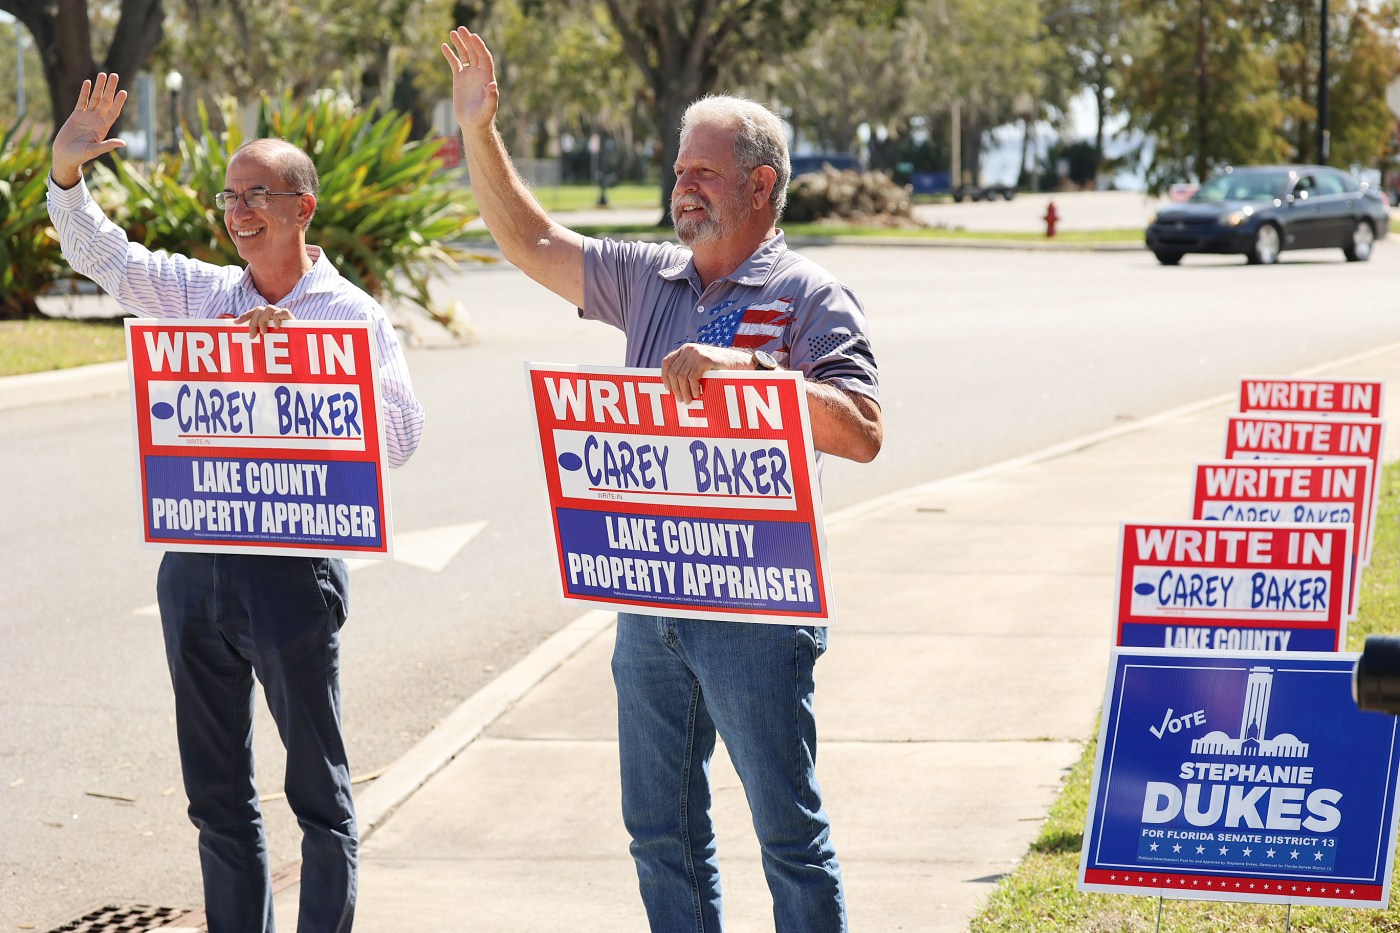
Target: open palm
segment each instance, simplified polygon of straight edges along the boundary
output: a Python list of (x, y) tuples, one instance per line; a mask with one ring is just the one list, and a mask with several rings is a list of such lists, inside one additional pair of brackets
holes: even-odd
[(55, 180), (61, 183), (78, 172), (83, 164), (105, 153), (125, 146), (125, 142), (118, 138), (108, 138), (108, 134), (119, 116), (127, 97), (126, 90), (118, 90), (118, 74), (98, 74), (96, 81), (84, 81), (73, 111), (58, 132), (53, 142), (53, 164)]
[(465, 127), (487, 125), (495, 118), (499, 102), (499, 92), (495, 79), (493, 58), (480, 36), (463, 27), (459, 27), (450, 33), (451, 45), (443, 42), (442, 51), (452, 71), (454, 113), (459, 123)]

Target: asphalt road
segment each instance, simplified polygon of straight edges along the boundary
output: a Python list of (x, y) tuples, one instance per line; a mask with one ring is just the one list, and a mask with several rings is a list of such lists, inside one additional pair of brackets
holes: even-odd
[[(827, 510), (1032, 451), (1044, 446), (1235, 389), (1239, 376), (1285, 373), (1400, 339), (1400, 317), (1394, 310), (1400, 245), (1384, 241), (1369, 264), (1346, 264), (1339, 251), (1287, 254), (1278, 267), (1246, 267), (1240, 258), (1189, 258), (1178, 269), (1159, 267), (1147, 251), (1090, 254), (930, 248), (824, 247), (805, 251), (851, 284), (866, 303), (882, 372), (888, 443), (877, 462), (864, 466), (829, 460), (825, 477)], [(0, 643), (0, 931), (58, 925), (100, 902), (193, 907), (200, 902), (194, 832), (185, 819), (158, 622), (150, 612), (158, 554), (136, 547), (138, 520), (128, 399), (113, 397), (0, 412), (0, 476), (4, 481)], [(418, 455), (393, 477), (394, 520), (400, 535), (480, 522), (486, 525), (438, 570), (399, 562), (355, 571), (345, 645), (346, 724), (355, 773), (368, 775), (392, 762), (460, 702), (581, 611), (561, 604), (551, 572), (551, 538), (524, 386), (523, 361), (618, 363), (621, 335), (577, 320), (569, 307), (506, 266), (466, 270), (437, 282), (438, 295), (462, 300), (478, 334), (471, 346), (411, 351), (410, 367), (431, 419)], [(284, 803), (267, 803), (274, 866), (297, 858), (297, 831)], [(263, 793), (279, 790), (281, 749), (265, 715), (256, 724)]]

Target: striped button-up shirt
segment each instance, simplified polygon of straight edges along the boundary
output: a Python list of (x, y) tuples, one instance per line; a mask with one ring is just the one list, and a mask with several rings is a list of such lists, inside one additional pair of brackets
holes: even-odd
[[(142, 317), (206, 319), (237, 315), (271, 303), (259, 294), (248, 271), (234, 266), (219, 266), (175, 254), (153, 252), (129, 240), (125, 232), (104, 215), (81, 181), (71, 189), (61, 189), (49, 178), (48, 206), (65, 258), (74, 270), (94, 280), (128, 312)], [(378, 346), (380, 386), (388, 462), (393, 468), (405, 463), (417, 447), (425, 418), (421, 405), (415, 397), (403, 352), (384, 309), (369, 295), (343, 278), (318, 246), (305, 247), (314, 266), (278, 304), (300, 321), (369, 321)]]

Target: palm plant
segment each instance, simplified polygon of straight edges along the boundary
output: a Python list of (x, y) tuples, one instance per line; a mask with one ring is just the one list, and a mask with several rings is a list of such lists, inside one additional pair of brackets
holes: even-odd
[[(377, 298), (401, 299), (415, 304), (441, 323), (455, 325), (453, 310), (439, 308), (430, 297), (428, 283), (433, 268), (473, 255), (451, 244), (473, 218), (462, 205), (462, 196), (436, 159), (437, 144), (410, 140), (411, 117), (397, 112), (357, 111), (326, 95), (301, 104), (284, 95), (275, 101), (265, 97), (260, 107), (257, 136), (285, 138), (309, 153), (322, 179), (312, 240), (324, 248), (343, 276)], [(110, 215), (134, 240), (152, 249), (164, 249), (221, 264), (238, 264), (239, 258), (212, 203), (212, 194), (223, 189), (228, 162), (244, 140), (230, 106), (224, 115), (227, 132), (213, 132), (207, 110), (201, 104), (198, 127), (185, 130), (178, 154), (163, 155), (144, 169), (118, 161), (115, 168), (97, 167), (106, 177), (99, 196)]]
[(45, 197), (49, 158), (48, 147), (41, 141), (36, 141), (29, 130), (22, 132), (15, 125), (0, 135), (0, 319), (17, 319), (39, 315), (36, 299), (43, 288), (67, 274), (58, 243), (49, 226)]

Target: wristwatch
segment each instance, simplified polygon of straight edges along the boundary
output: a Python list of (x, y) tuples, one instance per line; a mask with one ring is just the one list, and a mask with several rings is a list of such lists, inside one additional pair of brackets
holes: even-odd
[(775, 371), (779, 369), (779, 365), (773, 356), (764, 350), (754, 350), (752, 353), (754, 368), (761, 371)]

